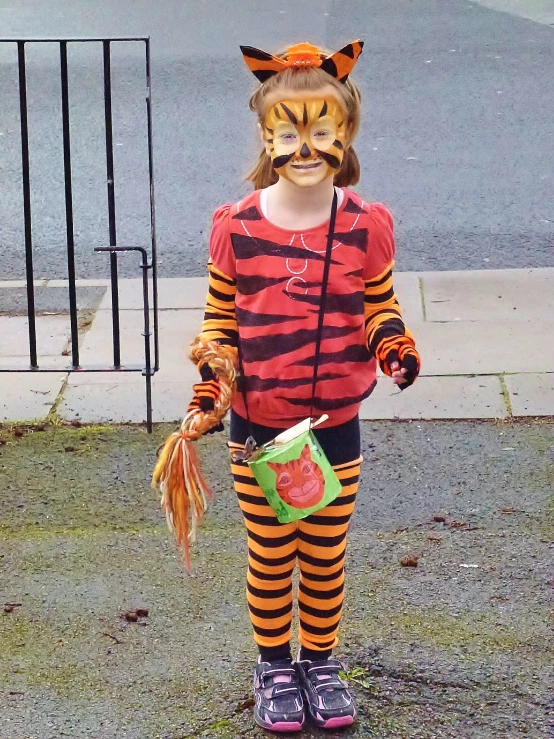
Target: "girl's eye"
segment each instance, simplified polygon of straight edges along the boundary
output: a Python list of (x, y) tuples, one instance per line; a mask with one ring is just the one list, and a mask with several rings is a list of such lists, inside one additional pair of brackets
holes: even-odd
[(314, 137), (318, 138), (322, 138), (326, 137), (330, 135), (330, 132), (322, 130), (321, 130), (314, 133)]
[(282, 141), (287, 142), (291, 142), (296, 140), (296, 135), (292, 134), (285, 134), (280, 137)]

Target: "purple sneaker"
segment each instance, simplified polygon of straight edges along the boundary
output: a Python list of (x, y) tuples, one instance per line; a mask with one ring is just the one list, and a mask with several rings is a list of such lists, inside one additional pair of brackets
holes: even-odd
[(254, 696), (255, 700), (254, 717), (257, 724), (265, 729), (275, 732), (295, 732), (301, 730), (305, 719), (302, 695), (298, 679), (298, 674), (291, 659), (271, 663), (258, 661), (254, 673)]
[(344, 667), (340, 661), (331, 657), (325, 660), (317, 661), (302, 660), (297, 662), (297, 666), (309, 716), (313, 723), (320, 728), (329, 729), (335, 729), (348, 726), (354, 723), (356, 715), (354, 700), (348, 689), (348, 683), (340, 678), (339, 672), (344, 671)]

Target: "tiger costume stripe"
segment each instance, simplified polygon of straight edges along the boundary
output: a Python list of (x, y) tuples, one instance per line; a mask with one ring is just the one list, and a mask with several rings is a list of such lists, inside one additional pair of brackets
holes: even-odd
[[(285, 427), (308, 416), (311, 405), (311, 389), (318, 310), (325, 249), (326, 225), (298, 234), (274, 227), (263, 216), (257, 191), (235, 206), (224, 206), (216, 211), (210, 244), (209, 289), (202, 332), (208, 337), (228, 343), (239, 340), (247, 390), (248, 412), (253, 422), (268, 426)], [(407, 351), (414, 347), (413, 337), (404, 325), (392, 278), (394, 247), (391, 216), (383, 205), (365, 203), (354, 193), (345, 189), (337, 215), (322, 339), (319, 373), (314, 409), (331, 415), (328, 425), (338, 425), (356, 416), (360, 404), (373, 390), (376, 380), (376, 358), (386, 373), (391, 374), (385, 360), (392, 343)], [(232, 407), (243, 418), (247, 416), (242, 395), (237, 394)]]
[[(300, 570), (298, 593), (299, 636), (302, 646), (318, 651), (325, 651), (333, 648), (338, 643), (337, 634), (344, 600), (344, 565), (347, 531), (354, 508), (360, 473), (361, 458), (351, 462), (333, 467), (342, 485), (342, 492), (330, 505), (304, 519), (288, 524), (280, 524), (247, 464), (243, 462), (233, 462), (232, 467), (235, 488), (247, 530), (248, 545), (247, 600), (256, 643), (263, 648), (277, 647), (291, 640), (293, 606), (293, 572), (297, 562)], [(229, 443), (231, 450), (242, 450), (242, 444)]]

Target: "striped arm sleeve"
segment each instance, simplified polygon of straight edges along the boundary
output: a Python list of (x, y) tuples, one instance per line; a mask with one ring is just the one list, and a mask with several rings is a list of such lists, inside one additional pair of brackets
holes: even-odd
[(222, 344), (238, 346), (238, 333), (235, 309), (236, 281), (217, 269), (210, 261), (208, 265), (209, 284), (204, 317), (202, 325), (202, 333), (207, 339), (217, 341)]
[(393, 287), (392, 268), (395, 263), (391, 262), (383, 272), (370, 281), (365, 281), (364, 311), (366, 343), (370, 352), (377, 360), (383, 372), (390, 376), (391, 372), (386, 362), (387, 356), (392, 349), (396, 349), (402, 359), (408, 349), (413, 350), (415, 346), (415, 341), (410, 331), (406, 328), (402, 319), (402, 313)]

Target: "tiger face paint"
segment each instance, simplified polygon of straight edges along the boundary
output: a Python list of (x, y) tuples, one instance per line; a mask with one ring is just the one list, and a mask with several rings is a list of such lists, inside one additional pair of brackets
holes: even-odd
[(267, 152), (271, 157), (274, 168), (279, 175), (299, 186), (305, 187), (314, 185), (335, 174), (342, 162), (346, 137), (346, 119), (338, 100), (331, 96), (323, 98), (304, 99), (287, 99), (275, 102), (268, 110), (264, 121), (263, 136)]

